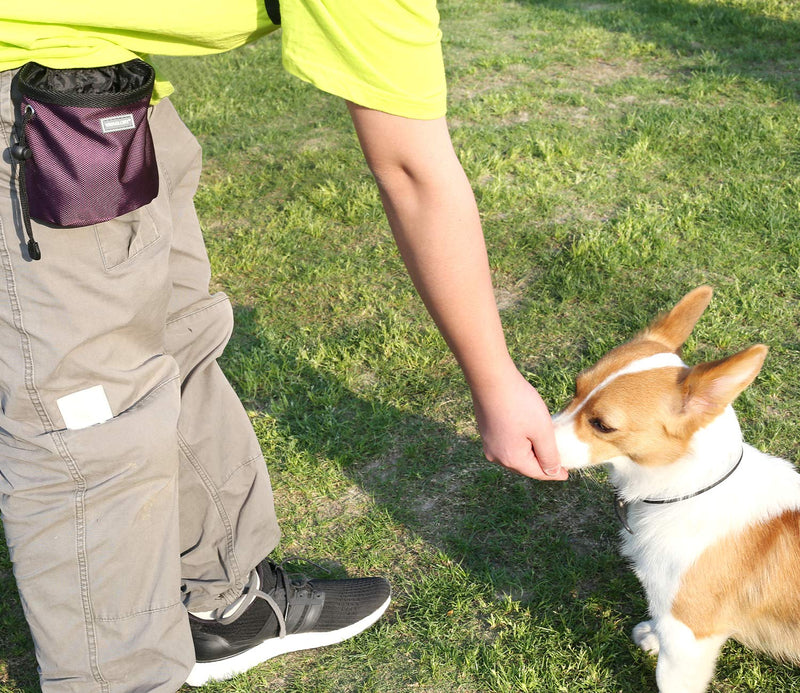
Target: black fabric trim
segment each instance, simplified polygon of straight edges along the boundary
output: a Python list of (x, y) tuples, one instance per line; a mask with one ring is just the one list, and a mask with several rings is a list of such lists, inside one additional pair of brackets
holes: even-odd
[(137, 58), (122, 64), (96, 68), (83, 68), (55, 70), (31, 61), (24, 65), (17, 74), (17, 85), (21, 94), (38, 102), (62, 106), (75, 106), (101, 108), (123, 106), (137, 102), (151, 95), (155, 79), (155, 70), (147, 63)]
[(265, 0), (264, 4), (268, 15), (273, 24), (280, 27), (281, 21), (280, 8), (279, 4), (279, 0)]

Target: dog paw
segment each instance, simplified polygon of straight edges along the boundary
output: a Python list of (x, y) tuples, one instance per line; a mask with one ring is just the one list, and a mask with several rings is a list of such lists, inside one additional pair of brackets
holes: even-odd
[(652, 621), (644, 621), (635, 626), (632, 633), (632, 639), (643, 651), (655, 655), (659, 653), (659, 640), (654, 630)]

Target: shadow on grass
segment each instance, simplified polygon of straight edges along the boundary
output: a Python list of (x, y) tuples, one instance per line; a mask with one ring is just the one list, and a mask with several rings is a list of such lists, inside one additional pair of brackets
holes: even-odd
[[(479, 593), (500, 599), (506, 594), (523, 607), (536, 609), (536, 626), (546, 633), (565, 632), (563, 639), (576, 651), (588, 650), (601, 661), (608, 646), (609, 625), (596, 601), (611, 604), (619, 594), (636, 590), (635, 581), (615, 556), (610, 506), (589, 513), (589, 521), (581, 520), (582, 505), (607, 496), (604, 488), (568, 485), (545, 485), (516, 477), (483, 460), (479, 441), (458, 435), (440, 423), (356, 393), (304, 362), (297, 354), (258, 335), (253, 308), (238, 308), (236, 312), (236, 331), (221, 362), (236, 388), (253, 396), (245, 404), (273, 416), (282, 441), (291, 440), (306, 456), (335, 463), (393, 522), (440, 551), (467, 576), (462, 595), (471, 595), (477, 584)], [(8, 671), (0, 671), (0, 693), (38, 691), (33, 647), (22, 614), (5, 547), (0, 552), (0, 594), (3, 598), (0, 622), (0, 646)], [(626, 660), (618, 655), (627, 646), (625, 633), (617, 633), (618, 646), (605, 662), (618, 692), (640, 693), (647, 671), (637, 666), (635, 654)], [(237, 379), (253, 363), (278, 365), (254, 393), (251, 384)], [(433, 616), (405, 613), (404, 619), (439, 618), (446, 633), (450, 594)], [(427, 588), (415, 574), (405, 576), (406, 589), (423, 591)], [(428, 595), (416, 596), (417, 607), (430, 608)], [(587, 611), (584, 600), (593, 598), (595, 605)], [(512, 652), (517, 657), (527, 657), (527, 653)], [(629, 599), (621, 608), (630, 608)]]
[[(563, 633), (560, 640), (576, 651), (589, 651), (589, 657), (605, 662), (618, 692), (640, 693), (648, 669), (638, 666), (635, 653), (627, 659), (619, 655), (628, 647), (626, 634), (611, 627), (605, 611), (622, 609), (627, 631), (643, 606), (620, 596), (636, 591), (636, 582), (615, 554), (615, 530), (606, 488), (576, 484), (545, 485), (513, 475), (484, 460), (479, 440), (459, 435), (442, 423), (355, 392), (315, 368), (289, 348), (260, 335), (254, 308), (236, 307), (236, 330), (221, 362), (237, 391), (245, 394), (247, 407), (269, 413), (276, 423), (281, 441), (291, 440), (312, 462), (323, 459), (337, 465), (393, 522), (436, 549), (467, 575), (461, 595), (468, 599), (476, 587), (485, 598), (501, 600), (505, 595), (524, 608), (536, 609), (536, 625), (545, 633)], [(0, 553), (0, 662), (0, 693), (38, 691), (36, 664), (4, 543)], [(404, 614), (404, 618), (438, 618), (446, 632), (451, 595), (446, 595), (435, 615)], [(415, 572), (403, 578), (409, 591), (431, 589)], [(261, 377), (256, 390), (238, 377), (253, 370), (255, 363)], [(417, 594), (413, 602), (428, 610), (430, 596)], [(278, 474), (284, 472), (277, 452), (270, 450)], [(606, 658), (610, 637), (617, 644)], [(482, 631), (490, 632), (490, 625), (482, 622)], [(478, 623), (486, 619), (477, 612)]]
[[(236, 308), (237, 330), (224, 365), (235, 385), (239, 366), (256, 356), (280, 363), (281, 381), (265, 382), (250, 404), (274, 417), (283, 438), (291, 440), (313, 459), (332, 461), (396, 523), (435, 548), (465, 571), (469, 583), (479, 585), (498, 599), (509, 597), (532, 613), (517, 615), (521, 622), (533, 616), (533, 629), (557, 632), (559, 645), (585, 663), (572, 673), (580, 678), (595, 667), (606, 674), (601, 689), (627, 693), (655, 690), (653, 663), (629, 641), (630, 630), (647, 612), (638, 582), (617, 553), (619, 527), (612, 506), (610, 489), (600, 481), (575, 479), (565, 484), (545, 484), (516, 476), (484, 460), (478, 438), (460, 436), (446, 424), (354, 391), (286, 348), (257, 336), (255, 311), (251, 308)], [(800, 671), (740, 649), (740, 664), (755, 668), (760, 664), (790, 679)], [(543, 682), (542, 690), (596, 691), (587, 680), (568, 684), (570, 666), (566, 665), (561, 679)], [(481, 690), (493, 690), (489, 670), (498, 664), (488, 661), (486, 672), (474, 671)], [(414, 574), (404, 581), (408, 590), (416, 590)], [(417, 617), (410, 612), (402, 615), (405, 621)], [(515, 652), (524, 662), (530, 653)], [(447, 603), (440, 616), (446, 624)], [(349, 335), (342, 334), (341, 343), (348, 343)]]
[(514, 0), (520, 5), (547, 9), (579, 16), (584, 23), (613, 32), (624, 33), (681, 55), (695, 57), (697, 61), (696, 71), (719, 76), (744, 76), (775, 86), (783, 98), (800, 99), (800, 22), (771, 17), (752, 9), (739, 7), (723, 0), (708, 0), (697, 2), (675, 0)]
[[(443, 423), (353, 391), (283, 346), (258, 337), (256, 310), (236, 307), (237, 329), (222, 364), (240, 393), (253, 385), (237, 381), (238, 374), (252, 370), (252, 364), (276, 363), (280, 379), (265, 378), (257, 391), (250, 389), (247, 406), (270, 414), (280, 432), (280, 440), (289, 440), (311, 459), (335, 465), (397, 524), (435, 548), (466, 572), (469, 583), (480, 585), (497, 600), (507, 597), (535, 612), (535, 628), (559, 633), (561, 643), (605, 668), (616, 692), (640, 693), (652, 674), (628, 640), (627, 634), (646, 608), (638, 594), (638, 584), (617, 553), (617, 529), (609, 489), (600, 483), (546, 484), (519, 477), (485, 460), (478, 438), (461, 436)], [(415, 576), (407, 576), (400, 571), (413, 592)], [(282, 461), (272, 460), (280, 474)], [(442, 623), (450, 606), (446, 598)], [(284, 526), (285, 535), (292, 535), (292, 528)]]
[[(605, 673), (604, 690), (633, 693), (654, 689), (652, 666), (629, 642), (627, 634), (645, 610), (636, 580), (616, 554), (616, 526), (608, 489), (599, 483), (542, 484), (518, 477), (484, 461), (478, 439), (456, 435), (448, 425), (355, 392), (322, 372), (285, 346), (260, 336), (253, 308), (236, 308), (237, 328), (222, 362), (236, 388), (249, 394), (247, 405), (268, 413), (277, 425), (280, 440), (290, 440), (311, 459), (334, 462), (393, 522), (437, 549), (465, 573), (465, 595), (474, 586), (499, 600), (507, 596), (534, 616), (532, 629), (557, 634), (560, 650), (551, 656), (573, 656), (580, 677), (587, 662)], [(4, 548), (0, 556), (0, 645), (8, 672), (0, 671), (0, 692), (38, 690), (35, 661)], [(254, 391), (251, 384), (236, 379), (252, 362), (277, 366)], [(446, 638), (448, 594), (436, 613), (423, 615), (407, 612), (402, 619), (439, 618)], [(486, 671), (472, 671), (482, 689), (490, 690), (496, 662), (487, 662)], [(427, 576), (406, 575), (404, 587), (412, 593)], [(528, 655), (512, 642), (509, 656), (525, 662)], [(433, 609), (424, 596), (420, 599), (397, 599)], [(589, 682), (577, 683), (568, 690), (588, 691)], [(519, 621), (528, 621), (532, 615), (518, 613)], [(277, 459), (277, 473), (288, 472)], [(562, 690), (564, 684), (552, 683), (552, 690)], [(463, 635), (452, 632), (453, 641)], [(551, 690), (548, 681), (541, 690)]]

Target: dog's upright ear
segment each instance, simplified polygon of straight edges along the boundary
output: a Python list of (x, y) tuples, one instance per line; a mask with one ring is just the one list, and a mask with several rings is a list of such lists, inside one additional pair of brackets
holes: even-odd
[(730, 357), (716, 361), (700, 364), (689, 369), (682, 383), (683, 405), (683, 414), (687, 414), (695, 420), (699, 419), (701, 424), (719, 415), (755, 378), (761, 370), (769, 348), (762, 344), (757, 344)]
[(673, 351), (678, 352), (688, 338), (697, 322), (709, 304), (714, 290), (708, 286), (700, 286), (685, 295), (671, 311), (656, 318), (641, 336), (645, 339), (655, 341), (666, 346)]

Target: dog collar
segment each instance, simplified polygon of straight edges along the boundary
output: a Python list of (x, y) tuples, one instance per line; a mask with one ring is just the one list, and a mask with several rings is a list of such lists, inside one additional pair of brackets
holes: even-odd
[[(737, 461), (731, 469), (726, 474), (716, 481), (709, 485), (695, 492), (685, 495), (668, 498), (644, 498), (637, 501), (648, 504), (659, 505), (676, 503), (696, 497), (712, 489), (728, 479), (739, 466), (742, 461), (744, 454), (744, 447)], [(615, 494), (614, 501), (616, 515), (623, 526), (631, 535), (633, 532), (628, 522), (628, 510), (631, 503), (619, 497), (619, 495)]]

